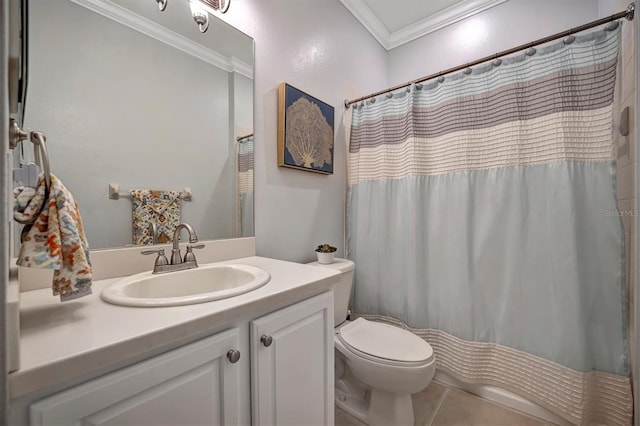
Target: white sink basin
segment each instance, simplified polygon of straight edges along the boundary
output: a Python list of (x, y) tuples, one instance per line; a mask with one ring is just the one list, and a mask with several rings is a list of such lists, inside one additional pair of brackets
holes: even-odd
[(101, 294), (102, 299), (107, 302), (119, 305), (145, 307), (174, 306), (201, 303), (232, 297), (254, 290), (266, 284), (270, 278), (269, 273), (261, 269), (246, 265), (233, 264), (235, 265), (207, 265), (187, 270), (153, 275), (150, 271), (124, 278), (106, 287)]

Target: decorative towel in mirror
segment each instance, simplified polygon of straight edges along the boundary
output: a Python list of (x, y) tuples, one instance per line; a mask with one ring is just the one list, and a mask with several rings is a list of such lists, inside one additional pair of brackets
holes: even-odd
[(130, 191), (132, 200), (133, 214), (132, 224), (133, 226), (133, 243), (139, 245), (147, 245), (154, 244), (154, 236), (150, 234), (149, 229), (151, 223), (155, 224), (156, 230), (155, 243), (164, 243), (171, 242), (174, 230), (181, 221), (181, 191), (170, 191), (139, 189), (134, 189)]
[(46, 196), (45, 179), (41, 173), (38, 180), (38, 188), (21, 187), (14, 190), (14, 220), (25, 225), (22, 231), (22, 243), (17, 262), (18, 266), (49, 269), (54, 269), (52, 288), (54, 296), (59, 294), (62, 302), (91, 294), (92, 272), (88, 243), (84, 231), (78, 206), (72, 195), (62, 183), (52, 174), (49, 197)]

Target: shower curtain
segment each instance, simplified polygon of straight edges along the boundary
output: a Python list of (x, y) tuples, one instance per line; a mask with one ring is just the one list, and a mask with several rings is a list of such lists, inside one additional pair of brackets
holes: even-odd
[(238, 158), (238, 169), (237, 180), (238, 178), (239, 220), (240, 236), (245, 237), (249, 237), (254, 235), (254, 221), (253, 180), (254, 158), (254, 152), (253, 135), (239, 139), (237, 152)]
[(439, 368), (467, 382), (495, 385), (522, 395), (574, 423), (631, 423), (632, 402), (629, 376), (624, 277), (625, 266), (624, 233), (617, 211), (615, 154), (612, 138), (613, 101), (620, 29), (576, 37), (573, 43), (559, 43), (438, 80), (416, 85), (409, 91), (364, 102), (353, 109), (348, 161), (347, 250), (356, 267), (353, 309), (360, 315), (406, 327), (426, 339), (433, 346)]

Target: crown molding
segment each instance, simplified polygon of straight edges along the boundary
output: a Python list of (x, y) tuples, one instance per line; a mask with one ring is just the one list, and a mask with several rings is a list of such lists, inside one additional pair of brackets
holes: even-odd
[(339, 0), (349, 11), (373, 36), (386, 50), (389, 50), (389, 42), (391, 37), (391, 33), (378, 17), (368, 6), (363, 0)]
[(168, 29), (123, 7), (108, 0), (68, 0), (74, 3), (118, 23), (159, 41), (228, 72), (236, 72), (249, 78), (253, 79), (253, 66), (233, 57), (227, 57), (192, 40), (182, 35)]
[(392, 33), (389, 42), (389, 50), (430, 33), (438, 30), (505, 2), (508, 0), (469, 0), (458, 3), (424, 19), (403, 28)]
[(235, 58), (231, 58), (232, 65), (233, 71), (238, 73), (248, 78), (253, 79), (253, 66), (248, 64), (243, 61), (241, 61), (234, 57)]
[(363, 0), (339, 0), (349, 10), (386, 50), (390, 50), (428, 34), (505, 2), (509, 0), (468, 0), (460, 2), (424, 19), (393, 32), (390, 32), (382, 22)]

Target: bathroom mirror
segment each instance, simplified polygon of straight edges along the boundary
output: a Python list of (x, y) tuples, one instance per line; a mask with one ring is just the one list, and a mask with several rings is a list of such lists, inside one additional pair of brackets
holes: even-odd
[[(175, 190), (192, 189), (192, 200), (181, 202), (181, 221), (192, 224), (201, 240), (253, 236), (253, 81), (253, 39), (212, 15), (207, 33), (200, 33), (192, 17), (188, 0), (169, 0), (166, 10), (160, 11), (156, 0), (29, 0), (29, 91), (25, 102), (24, 127), (46, 134), (52, 171), (72, 193), (79, 205), (91, 249), (118, 247), (132, 244), (132, 202), (127, 191), (134, 189)], [(109, 199), (109, 183), (119, 184), (120, 199)], [(29, 147), (25, 145), (23, 161), (29, 160)]]
[(8, 45), (9, 50), (8, 63), (8, 98), (10, 118), (14, 120), (21, 126), (23, 121), (24, 100), (26, 92), (27, 49), (27, 40), (26, 35), (28, 34), (27, 19), (27, 0), (8, 0), (8, 7), (9, 16)]

